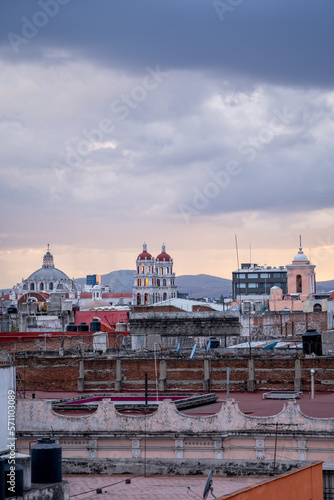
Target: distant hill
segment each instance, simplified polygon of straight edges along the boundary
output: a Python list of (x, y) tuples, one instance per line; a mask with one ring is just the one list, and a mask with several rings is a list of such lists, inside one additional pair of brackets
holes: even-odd
[[(178, 287), (178, 291), (184, 293), (189, 293), (189, 297), (198, 298), (196, 297), (218, 298), (222, 295), (228, 297), (231, 292), (231, 280), (221, 278), (204, 274), (197, 275), (186, 275), (176, 276), (175, 283)], [(101, 281), (102, 285), (109, 285), (112, 292), (131, 292), (134, 281), (134, 270), (121, 270), (119, 271), (114, 271), (107, 274), (101, 275)], [(85, 278), (79, 278), (74, 281), (81, 285), (85, 284)]]
[(222, 295), (225, 297), (229, 297), (232, 290), (231, 280), (204, 274), (200, 274), (198, 275), (183, 275), (176, 277), (175, 283), (178, 287), (178, 291), (184, 293), (189, 293), (189, 297), (196, 298), (202, 297), (209, 298), (218, 298)]
[(318, 292), (324, 291), (325, 292), (333, 291), (334, 289), (334, 280), (328, 280), (330, 281), (317, 282), (316, 284), (316, 288)]

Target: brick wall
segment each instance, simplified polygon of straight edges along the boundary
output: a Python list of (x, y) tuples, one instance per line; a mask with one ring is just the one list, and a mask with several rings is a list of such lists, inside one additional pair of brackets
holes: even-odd
[[(155, 362), (153, 355), (149, 354), (140, 356), (136, 355), (109, 359), (102, 355), (82, 358), (80, 355), (59, 357), (57, 354), (27, 353), (27, 357), (17, 354), (15, 362), (25, 390), (46, 390), (69, 391), (77, 390), (78, 384), (80, 362), (82, 361), (84, 369), (85, 389), (90, 390), (103, 390), (107, 388), (114, 389), (116, 377), (116, 364), (120, 363), (121, 369), (122, 390), (144, 391), (145, 371), (148, 375), (149, 389), (154, 390), (156, 385), (156, 367), (159, 380), (161, 376), (160, 363), (166, 368), (166, 390), (182, 390), (203, 391), (206, 371), (204, 367), (210, 365), (211, 380), (210, 384), (211, 390), (226, 390), (227, 368), (230, 367), (230, 391), (240, 391), (247, 390), (247, 385), (249, 362), (248, 356), (226, 356), (209, 360), (204, 356), (197, 356), (191, 360), (187, 358), (165, 357), (160, 352)], [(296, 357), (278, 355), (271, 356), (253, 354), (256, 389), (263, 390), (294, 390), (295, 370)], [(302, 386), (302, 390), (310, 391), (310, 369), (315, 368), (315, 390), (320, 391), (334, 391), (334, 367), (333, 358), (317, 357), (313, 358), (300, 358)]]

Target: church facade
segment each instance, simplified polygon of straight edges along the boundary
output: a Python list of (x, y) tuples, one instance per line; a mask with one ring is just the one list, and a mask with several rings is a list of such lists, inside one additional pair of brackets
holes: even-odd
[(42, 267), (34, 272), (26, 279), (16, 286), (16, 291), (19, 295), (28, 292), (41, 292), (52, 293), (56, 292), (69, 293), (76, 292), (76, 286), (73, 280), (72, 280), (63, 272), (55, 267), (54, 262), (54, 256), (50, 253), (49, 244), (47, 250), (43, 258), (43, 262)]
[(162, 245), (161, 253), (155, 258), (147, 251), (147, 244), (143, 243), (143, 250), (138, 256), (136, 260), (136, 270), (134, 274), (134, 280), (132, 304), (138, 306), (146, 306), (177, 297), (177, 287), (175, 284), (175, 274), (173, 271), (173, 259), (166, 252), (165, 244)]

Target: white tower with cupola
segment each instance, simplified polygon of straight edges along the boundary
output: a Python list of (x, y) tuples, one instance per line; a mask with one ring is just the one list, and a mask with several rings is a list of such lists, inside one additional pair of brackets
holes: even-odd
[(175, 275), (173, 271), (173, 259), (166, 252), (165, 244), (163, 244), (161, 253), (155, 258), (148, 252), (146, 243), (143, 243), (143, 252), (139, 254), (136, 261), (136, 270), (134, 274), (134, 280), (132, 305), (137, 306), (148, 306), (166, 300), (176, 298), (177, 294), (177, 288), (175, 284)]
[(136, 262), (136, 270), (134, 276), (134, 280), (132, 304), (136, 306), (147, 306), (153, 304), (154, 290), (154, 278), (155, 280), (154, 265), (155, 261), (153, 256), (147, 251), (147, 245), (145, 242), (143, 245), (143, 250), (138, 256)]
[(175, 284), (175, 274), (173, 271), (173, 260), (170, 255), (166, 253), (166, 248), (163, 242), (161, 253), (156, 257), (155, 262), (156, 285), (155, 296), (155, 302), (158, 302), (176, 298), (177, 294), (177, 288)]

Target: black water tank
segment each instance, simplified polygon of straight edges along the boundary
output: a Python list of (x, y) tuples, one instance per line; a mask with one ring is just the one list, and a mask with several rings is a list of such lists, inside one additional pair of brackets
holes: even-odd
[(5, 478), (4, 465), (4, 461), (0, 456), (0, 500), (4, 500), (5, 496)]
[(302, 335), (303, 351), (306, 355), (307, 354), (315, 353), (316, 355), (321, 356), (322, 354), (322, 350), (321, 335), (317, 330), (313, 329), (309, 329)]
[(101, 322), (97, 319), (93, 318), (93, 319), (90, 323), (90, 331), (93, 332), (97, 332), (101, 331)]
[(80, 322), (80, 326), (79, 324), (77, 330), (80, 331), (89, 331), (89, 327), (87, 323), (83, 322), (81, 324)]
[(54, 439), (46, 438), (39, 438), (37, 444), (32, 447), (31, 452), (31, 479), (32, 483), (56, 483), (62, 481), (62, 449), (60, 445), (56, 444)]
[(17, 308), (14, 306), (9, 306), (7, 310), (7, 313), (10, 314), (17, 314)]
[(76, 324), (74, 323), (69, 323), (66, 328), (66, 331), (71, 332), (76, 332), (78, 329)]
[(6, 462), (4, 465), (5, 489), (5, 497), (13, 497), (22, 496), (24, 492), (23, 489), (23, 468), (17, 464), (11, 464)]
[(220, 343), (219, 339), (215, 338), (212, 337), (207, 343), (207, 346), (210, 340), (210, 348), (218, 348), (220, 347)]

